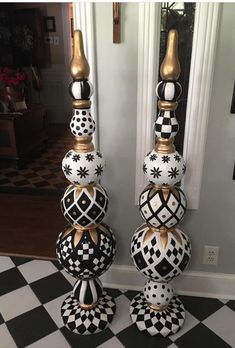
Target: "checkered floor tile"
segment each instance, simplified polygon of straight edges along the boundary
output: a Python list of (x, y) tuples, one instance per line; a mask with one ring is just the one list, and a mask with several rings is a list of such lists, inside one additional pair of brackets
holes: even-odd
[(36, 191), (45, 192), (56, 192), (59, 190), (64, 190), (67, 185), (67, 182), (62, 172), (61, 165), (62, 160), (65, 154), (72, 146), (72, 139), (70, 131), (68, 129), (59, 139), (50, 139), (47, 150), (26, 164), (22, 169), (10, 168), (0, 168), (0, 192), (6, 192), (35, 193)]
[(0, 256), (0, 348), (26, 347), (37, 348), (41, 347), (52, 348), (82, 347), (119, 348), (123, 347), (132, 348), (146, 347), (171, 348), (206, 348), (210, 347), (217, 348), (235, 347), (235, 332), (234, 328), (235, 316), (235, 301), (196, 297), (180, 296), (186, 308), (186, 320), (183, 329), (175, 335), (165, 338), (155, 336), (155, 337), (139, 332), (131, 321), (129, 314), (130, 301), (136, 293), (135, 291), (123, 291), (116, 289), (107, 289), (108, 293), (114, 297), (117, 305), (117, 311), (113, 321), (109, 328), (97, 335), (82, 336), (71, 333), (63, 326), (60, 316), (60, 307), (62, 302), (71, 291), (75, 279), (65, 273), (56, 261), (52, 262), (14, 257)]

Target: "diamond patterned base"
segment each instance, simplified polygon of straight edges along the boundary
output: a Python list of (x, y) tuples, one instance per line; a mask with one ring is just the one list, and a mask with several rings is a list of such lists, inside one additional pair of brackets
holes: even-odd
[(79, 307), (78, 303), (73, 294), (67, 297), (63, 303), (61, 309), (61, 313), (64, 324), (69, 329), (73, 332), (78, 334), (87, 335), (97, 333), (107, 328), (112, 321), (116, 308), (115, 300), (104, 291), (100, 298), (99, 302), (95, 308), (89, 310), (85, 310)]
[(165, 337), (169, 335), (174, 334), (180, 330), (183, 325), (185, 318), (185, 312), (184, 307), (181, 301), (175, 295), (169, 305), (165, 310), (160, 311), (156, 311), (150, 308), (147, 303), (143, 294), (144, 293), (138, 293), (133, 299), (130, 306), (130, 314), (132, 320), (140, 331), (147, 332), (152, 336), (159, 334)]

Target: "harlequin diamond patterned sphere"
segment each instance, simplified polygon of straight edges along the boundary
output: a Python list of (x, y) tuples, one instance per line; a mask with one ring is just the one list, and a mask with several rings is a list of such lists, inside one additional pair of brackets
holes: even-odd
[(185, 214), (186, 210), (187, 203), (186, 198), (182, 190), (178, 187), (164, 187), (160, 188), (150, 183), (144, 190), (141, 194), (139, 198), (139, 206), (140, 212), (144, 220), (149, 224), (155, 228), (165, 227), (168, 228), (172, 228), (181, 221)]
[(93, 151), (85, 153), (78, 153), (74, 150), (70, 150), (65, 156), (62, 162), (62, 169), (65, 176), (72, 184), (81, 185), (85, 185), (97, 182), (101, 179), (104, 169), (105, 165), (105, 161), (101, 154), (97, 151)]
[(150, 280), (145, 284), (144, 291), (144, 295), (147, 302), (157, 307), (162, 308), (167, 307), (173, 297), (173, 291), (172, 286), (168, 283), (161, 283)]
[(65, 218), (72, 224), (82, 228), (86, 228), (93, 227), (100, 223), (103, 219), (107, 211), (108, 205), (108, 197), (106, 192), (101, 185), (96, 184), (83, 187), (78, 187), (71, 185), (67, 188), (61, 201), (61, 208)]
[(167, 185), (172, 186), (178, 182), (180, 182), (185, 172), (186, 168), (184, 160), (182, 156), (176, 151), (170, 154), (163, 154), (157, 153), (154, 149), (146, 156), (144, 161), (143, 170), (148, 181), (155, 184), (159, 186), (163, 185)]
[(102, 223), (98, 227), (81, 231), (77, 230), (70, 226), (61, 233), (60, 234), (57, 241), (56, 251), (59, 261), (68, 273), (77, 278), (84, 280), (98, 277), (108, 269), (112, 263), (115, 253), (115, 244), (116, 246), (115, 238), (111, 230), (107, 225)]
[(71, 131), (74, 136), (90, 136), (94, 133), (95, 129), (95, 122), (92, 117), (90, 108), (86, 109), (74, 109), (74, 114), (72, 118), (70, 123), (70, 127)]
[(167, 231), (163, 236), (160, 232), (150, 228), (147, 224), (144, 224), (137, 229), (132, 238), (131, 245), (131, 255), (136, 268), (149, 279), (159, 282), (167, 282), (182, 273), (188, 264), (191, 254), (191, 247), (188, 236), (178, 227)]

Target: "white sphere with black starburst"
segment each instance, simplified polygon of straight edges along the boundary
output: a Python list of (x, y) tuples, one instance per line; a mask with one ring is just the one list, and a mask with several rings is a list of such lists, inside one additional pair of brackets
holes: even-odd
[(191, 245), (188, 236), (178, 227), (168, 231), (162, 236), (160, 232), (150, 228), (147, 224), (142, 224), (135, 232), (132, 238), (131, 245), (131, 256), (137, 269), (149, 279), (159, 282), (168, 282), (183, 272), (186, 267), (187, 266), (191, 256)]
[[(111, 229), (105, 224), (101, 223), (98, 227), (81, 231), (78, 230), (70, 226), (65, 229), (58, 237), (56, 249), (58, 259), (66, 271), (71, 275), (82, 280), (86, 280), (98, 277), (108, 269), (112, 263), (114, 258), (116, 243), (114, 235)], [(82, 294), (85, 290), (85, 282), (84, 284), (84, 288), (81, 293), (75, 286), (75, 295), (79, 296), (80, 292), (80, 302), (88, 301), (88, 297), (83, 297)], [(99, 298), (100, 291), (97, 286), (96, 292)], [(95, 300), (95, 294), (93, 300)]]
[(153, 149), (145, 158), (143, 166), (143, 170), (148, 181), (155, 184), (159, 186), (166, 185), (172, 186), (181, 181), (182, 178), (185, 172), (186, 168), (185, 162), (182, 156), (176, 151), (170, 154), (162, 154), (158, 153)]
[(153, 184), (149, 184), (140, 195), (139, 200), (139, 206), (140, 212), (144, 220), (150, 225), (155, 228), (159, 228), (164, 227), (168, 229), (172, 228), (180, 222), (183, 218), (186, 212), (187, 203), (186, 198), (184, 193), (178, 186), (172, 187), (166, 186), (158, 187)]
[(95, 122), (91, 115), (91, 111), (89, 107), (88, 109), (74, 109), (74, 113), (71, 120), (70, 124), (70, 128), (72, 133), (75, 137), (86, 136), (90, 136), (94, 133), (95, 129)]
[(64, 215), (68, 222), (73, 225), (82, 228), (86, 228), (93, 227), (99, 224), (104, 218), (108, 208), (108, 197), (106, 192), (101, 185), (95, 184), (97, 185), (90, 185), (82, 187), (78, 187), (71, 185), (67, 188), (61, 200), (61, 208)]
[(66, 154), (62, 162), (62, 169), (66, 178), (73, 184), (78, 185), (85, 185), (97, 182), (101, 179), (104, 169), (105, 165), (105, 161), (101, 154), (97, 151), (93, 151), (84, 153), (78, 153), (73, 150), (69, 150)]
[(173, 297), (173, 289), (170, 283), (163, 283), (157, 282), (150, 280), (149, 279), (145, 285), (144, 290), (143, 292), (146, 300), (146, 301), (150, 304), (156, 307), (163, 308), (168, 306), (170, 302)]

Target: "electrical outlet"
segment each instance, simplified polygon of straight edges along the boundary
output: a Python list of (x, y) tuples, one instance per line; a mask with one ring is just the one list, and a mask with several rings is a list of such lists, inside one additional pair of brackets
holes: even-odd
[(219, 248), (218, 246), (204, 246), (204, 253), (203, 260), (203, 264), (212, 265), (217, 265), (218, 262)]

